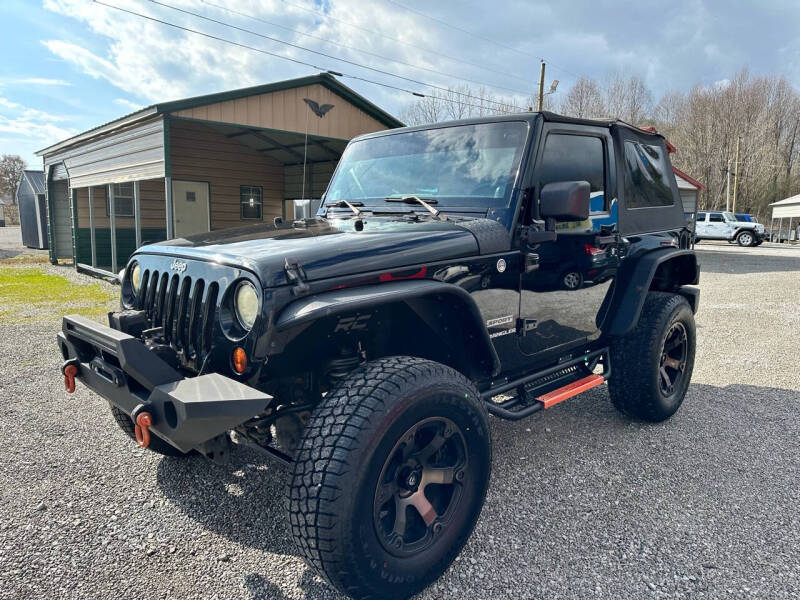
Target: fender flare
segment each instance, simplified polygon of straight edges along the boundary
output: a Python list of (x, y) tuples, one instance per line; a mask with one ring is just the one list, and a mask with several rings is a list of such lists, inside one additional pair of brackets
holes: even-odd
[(699, 282), (699, 267), (694, 250), (671, 248), (663, 248), (648, 252), (632, 260), (629, 267), (621, 269), (617, 276), (613, 295), (610, 296), (610, 304), (599, 313), (607, 317), (600, 327), (606, 335), (622, 336), (630, 332), (638, 321), (647, 293), (651, 290), (655, 275), (660, 267), (672, 261), (677, 261), (675, 265), (678, 270), (679, 276), (673, 291), (685, 297), (695, 313), (699, 305), (699, 289), (682, 286), (695, 285)]
[(285, 307), (276, 317), (274, 323), (273, 349), (285, 347), (308, 326), (320, 319), (356, 312), (391, 303), (405, 303), (429, 326), (435, 329), (437, 324), (436, 319), (431, 315), (425, 315), (419, 301), (432, 300), (436, 302), (447, 301), (451, 307), (456, 303), (461, 304), (467, 315), (467, 323), (461, 324), (465, 329), (471, 327), (470, 336), (481, 365), (480, 373), (486, 376), (493, 376), (501, 371), (500, 361), (477, 305), (468, 292), (459, 286), (433, 280), (406, 280), (332, 290), (296, 300)]

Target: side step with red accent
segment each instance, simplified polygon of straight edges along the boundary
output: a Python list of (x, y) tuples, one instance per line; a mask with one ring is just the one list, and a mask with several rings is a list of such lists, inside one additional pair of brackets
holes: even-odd
[(543, 408), (546, 409), (565, 400), (604, 383), (605, 379), (602, 375), (593, 374), (575, 381), (535, 398), (544, 405)]

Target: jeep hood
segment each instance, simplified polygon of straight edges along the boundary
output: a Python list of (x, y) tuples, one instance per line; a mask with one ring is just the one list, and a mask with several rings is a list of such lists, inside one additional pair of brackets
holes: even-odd
[(309, 281), (394, 269), (477, 254), (479, 249), (475, 236), (456, 221), (410, 220), (369, 217), (363, 220), (363, 231), (355, 231), (353, 219), (327, 220), (321, 219), (309, 220), (300, 225), (288, 224), (277, 226), (265, 224), (215, 231), (153, 244), (140, 248), (135, 255), (158, 254), (193, 260), (204, 260), (243, 268), (256, 274), (266, 288), (288, 284), (284, 269), (286, 259), (298, 262), (303, 268)]

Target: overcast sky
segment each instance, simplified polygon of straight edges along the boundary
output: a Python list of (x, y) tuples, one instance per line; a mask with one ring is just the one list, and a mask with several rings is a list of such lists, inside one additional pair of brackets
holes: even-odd
[[(324, 68), (421, 93), (432, 91), (425, 83), (444, 87), (469, 81), (483, 83), (497, 94), (516, 95), (519, 105), (538, 83), (539, 57), (547, 59), (547, 80), (560, 79), (559, 94), (565, 93), (579, 74), (602, 79), (612, 71), (641, 76), (657, 97), (665, 91), (722, 82), (743, 66), (755, 74), (782, 74), (800, 89), (800, 0), (727, 1), (617, 2), (609, 0), (542, 2), (531, 0), (439, 0), (163, 0), (161, 5), (148, 0), (101, 0), (111, 4), (279, 55), (273, 56), (197, 35), (83, 0), (1, 0), (0, 7), (0, 154), (18, 153), (34, 168), (42, 164), (33, 151), (154, 102), (255, 85), (310, 74)], [(415, 98), (412, 94), (345, 76), (342, 81), (394, 115)], [(329, 58), (179, 12), (171, 6), (328, 54)], [(416, 83), (342, 62), (339, 58), (421, 82)], [(308, 67), (280, 57), (312, 64)]]

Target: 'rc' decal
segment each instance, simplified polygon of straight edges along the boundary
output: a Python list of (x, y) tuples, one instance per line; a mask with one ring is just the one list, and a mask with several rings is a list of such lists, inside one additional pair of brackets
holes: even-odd
[(333, 332), (362, 330), (366, 329), (368, 320), (373, 316), (369, 314), (364, 315), (340, 318)]

